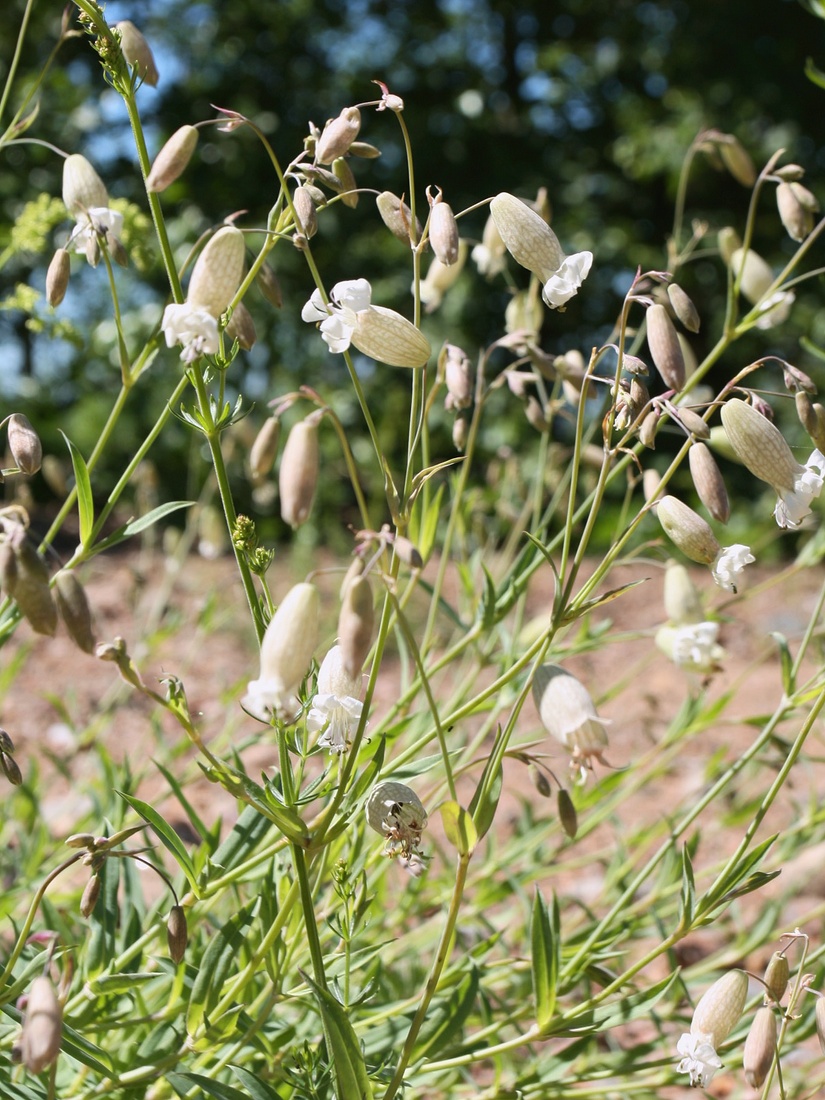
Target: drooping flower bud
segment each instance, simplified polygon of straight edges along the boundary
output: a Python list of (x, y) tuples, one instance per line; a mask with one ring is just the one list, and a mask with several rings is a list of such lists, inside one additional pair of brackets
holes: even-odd
[(603, 753), (608, 743), (604, 720), (599, 717), (589, 693), (581, 682), (561, 667), (553, 664), (539, 666), (535, 673), (532, 686), (532, 694), (542, 724), (546, 730), (571, 752), (572, 762), (575, 767), (591, 767), (592, 757), (603, 763)]
[(431, 206), (429, 237), (434, 254), (441, 263), (449, 267), (457, 262), (459, 255), (459, 234), (456, 219), (451, 207), (442, 199), (442, 193), (440, 189), (434, 199), (428, 192), (428, 196)]
[(259, 269), (256, 278), (258, 286), (265, 299), (278, 310), (283, 307), (283, 297), (279, 281), (277, 276), (269, 264), (263, 263)]
[(82, 651), (91, 654), (95, 652), (96, 642), (91, 611), (84, 589), (73, 570), (62, 569), (56, 574), (54, 580), (54, 596), (58, 610), (72, 639)]
[(656, 507), (657, 516), (665, 532), (675, 544), (690, 560), (709, 565), (714, 562), (721, 549), (719, 542), (707, 522), (691, 508), (673, 496), (665, 495), (658, 503)]
[(320, 420), (315, 413), (292, 426), (287, 438), (280, 466), (279, 479), (280, 508), (282, 519), (294, 529), (308, 520), (317, 486), (320, 463), (318, 428)]
[(383, 781), (375, 786), (368, 797), (365, 809), (369, 826), (386, 838), (386, 855), (408, 858), (417, 851), (423, 830), (427, 827), (428, 816), (418, 795), (408, 785), (395, 781)]
[(689, 332), (698, 333), (700, 328), (700, 318), (694, 303), (680, 285), (672, 282), (668, 284), (667, 291), (669, 300), (676, 316), (682, 324)]
[(251, 349), (257, 341), (257, 335), (254, 320), (246, 305), (241, 301), (233, 308), (231, 317), (226, 327), (226, 333), (232, 340), (237, 340), (240, 347), (245, 350)]
[(396, 556), (405, 564), (415, 569), (419, 569), (423, 567), (423, 560), (420, 552), (410, 539), (405, 536), (397, 536), (394, 540), (393, 545)]
[(159, 75), (151, 49), (145, 37), (131, 21), (125, 20), (113, 24), (112, 29), (119, 32), (121, 52), (128, 65), (135, 68), (139, 77), (147, 84), (154, 87), (158, 84)]
[(409, 206), (398, 197), (389, 191), (384, 191), (377, 196), (376, 203), (380, 215), (385, 224), (395, 237), (404, 243), (409, 245), (420, 240), (422, 232), (420, 223), (416, 217), (414, 238), (411, 232), (411, 219), (412, 215)]
[(62, 1009), (53, 984), (47, 976), (40, 976), (34, 979), (30, 989), (24, 1018), (21, 1042), (21, 1061), (31, 1073), (40, 1073), (54, 1063), (59, 1054), (62, 1034)]
[(188, 933), (186, 916), (183, 907), (177, 904), (172, 907), (167, 923), (167, 943), (170, 959), (177, 965), (183, 960), (188, 940)]
[(358, 136), (361, 124), (361, 116), (358, 107), (346, 107), (340, 113), (338, 117), (327, 122), (316, 145), (315, 152), (315, 158), (318, 164), (331, 164), (335, 159), (344, 155)]
[(277, 455), (280, 437), (281, 422), (279, 417), (270, 417), (261, 428), (250, 450), (249, 461), (250, 470), (254, 479), (259, 480), (268, 475), (272, 469)]
[(31, 476), (39, 471), (42, 463), (42, 447), (39, 437), (25, 414), (15, 413), (9, 417), (7, 431), (8, 446), (15, 464), (22, 473)]
[[(444, 265), (438, 258), (434, 256), (428, 268), (425, 276), (419, 285), (420, 297), (427, 313), (432, 313), (439, 307), (446, 293), (457, 281), (465, 264), (467, 253), (466, 242), (460, 240), (457, 260), (449, 266)], [(415, 285), (411, 287), (414, 294)]]
[(62, 303), (66, 293), (71, 273), (70, 254), (66, 248), (58, 248), (55, 253), (49, 265), (46, 277), (46, 296), (49, 306), (55, 308)]
[(719, 134), (716, 144), (720, 155), (725, 166), (736, 181), (746, 187), (752, 187), (756, 180), (756, 169), (750, 156), (740, 142), (734, 135), (726, 134)]
[(566, 835), (571, 839), (575, 839), (578, 825), (576, 808), (568, 791), (563, 788), (559, 788), (557, 795), (557, 811), (559, 816), (559, 820)]
[(15, 562), (15, 578), (12, 585), (5, 589), (15, 600), (21, 613), (37, 633), (54, 636), (57, 626), (57, 610), (50, 591), (48, 570), (44, 561), (32, 546), (22, 536), (14, 540), (13, 547)]
[(188, 166), (198, 141), (198, 131), (194, 126), (184, 125), (173, 133), (158, 153), (152, 165), (146, 180), (147, 191), (154, 193), (162, 192), (178, 179)]
[(338, 642), (340, 647), (344, 671), (353, 680), (360, 675), (371, 646), (374, 621), (373, 595), (371, 586), (367, 577), (362, 575), (352, 579), (345, 592), (338, 621)]
[(72, 154), (64, 160), (62, 195), (64, 203), (71, 215), (75, 216), (85, 213), (94, 208), (107, 208), (109, 203), (109, 197), (105, 184), (87, 159), (80, 154)]
[(219, 318), (226, 309), (239, 287), (243, 273), (245, 248), (243, 232), (233, 226), (223, 226), (209, 240), (198, 257), (191, 276), (186, 302), (191, 306), (204, 309), (215, 318)]
[(696, 1005), (691, 1024), (691, 1033), (709, 1036), (715, 1048), (719, 1047), (737, 1024), (743, 1012), (748, 990), (748, 979), (743, 970), (734, 969), (727, 972), (707, 989)]
[(460, 347), (447, 343), (444, 347), (439, 358), (439, 368), (443, 370), (444, 381), (447, 389), (447, 395), (445, 401), (445, 410), (450, 411), (458, 411), (469, 407), (472, 403), (474, 384), (472, 367), (466, 354)]
[(691, 476), (698, 495), (712, 517), (722, 523), (727, 523), (730, 516), (730, 504), (723, 477), (709, 448), (702, 442), (696, 442), (691, 445), (688, 454)]
[(763, 1005), (756, 1012), (747, 1036), (743, 1052), (743, 1067), (745, 1079), (752, 1088), (757, 1089), (762, 1086), (774, 1061), (777, 1047), (777, 1020), (772, 1008)]
[(814, 197), (808, 189), (797, 183), (780, 182), (777, 186), (776, 196), (778, 210), (783, 226), (794, 241), (801, 242), (810, 234), (814, 225), (814, 214), (818, 206)]
[(87, 883), (82, 895), (79, 908), (80, 914), (84, 919), (89, 917), (94, 909), (101, 892), (101, 880), (98, 872), (93, 872)]
[(282, 718), (293, 716), (298, 706), (296, 694), (301, 682), (307, 674), (318, 639), (319, 596), (314, 584), (300, 583), (292, 588), (283, 599), (267, 628), (262, 642), (260, 675), (257, 680), (249, 682), (243, 704), (252, 714), (264, 720), (272, 713)]
[(765, 971), (764, 980), (766, 988), (765, 1000), (776, 1003), (780, 1002), (788, 986), (790, 971), (788, 959), (782, 952), (774, 952)]
[(0, 767), (9, 782), (14, 786), (19, 786), (23, 784), (23, 779), (21, 771), (14, 757), (3, 751), (0, 751)]
[(316, 234), (318, 226), (316, 207), (310, 189), (305, 186), (299, 186), (294, 192), (292, 197), (296, 215), (296, 229), (308, 240)]
[(426, 364), (431, 354), (430, 344), (418, 328), (396, 311), (372, 304), (368, 309), (361, 310), (355, 316), (355, 322), (350, 341), (358, 350), (376, 360), (390, 366), (420, 368)]
[(648, 345), (653, 362), (667, 387), (678, 392), (684, 387), (686, 376), (685, 361), (675, 327), (665, 307), (660, 304), (654, 304), (648, 308), (646, 316)]
[(357, 182), (349, 162), (348, 158), (342, 156), (335, 159), (332, 165), (332, 172), (340, 184), (341, 201), (348, 207), (353, 208), (357, 207), (360, 198), (357, 188)]

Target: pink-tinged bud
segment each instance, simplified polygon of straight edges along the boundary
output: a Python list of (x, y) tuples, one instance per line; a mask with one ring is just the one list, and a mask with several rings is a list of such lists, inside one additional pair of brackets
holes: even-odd
[(422, 833), (428, 822), (428, 816), (418, 795), (408, 785), (394, 781), (384, 781), (375, 786), (368, 797), (365, 809), (369, 826), (386, 839), (386, 851), (388, 855), (408, 858), (414, 854), (419, 846)]
[(355, 313), (355, 324), (350, 341), (358, 350), (376, 360), (390, 366), (413, 368), (423, 367), (430, 357), (431, 349), (429, 342), (416, 327), (399, 313), (381, 306), (372, 305)]
[(343, 667), (346, 674), (352, 680), (359, 678), (371, 646), (374, 621), (373, 595), (370, 583), (366, 576), (361, 575), (352, 580), (345, 591), (338, 621), (338, 643), (340, 648)]
[(305, 238), (309, 239), (315, 235), (318, 227), (316, 207), (309, 188), (305, 186), (299, 186), (292, 195), (296, 216), (296, 228)]
[(314, 414), (293, 426), (286, 440), (279, 473), (280, 510), (283, 520), (295, 529), (306, 521), (310, 514), (318, 480), (320, 457), (318, 434), (319, 420)]
[(741, 970), (736, 969), (727, 972), (706, 991), (697, 1003), (692, 1020), (690, 1030), (693, 1035), (703, 1035), (708, 1037), (716, 1050), (735, 1027), (741, 1017), (747, 996), (748, 982), (747, 975)]
[(459, 235), (456, 219), (451, 207), (442, 200), (442, 193), (439, 188), (435, 199), (428, 194), (431, 206), (429, 233), (430, 244), (437, 259), (446, 266), (450, 266), (456, 263), (459, 257)]
[(439, 372), (443, 371), (443, 376), (447, 391), (444, 408), (448, 411), (456, 411), (467, 408), (472, 404), (474, 381), (472, 367), (466, 354), (460, 347), (446, 343), (439, 358)]
[(347, 107), (342, 110), (338, 117), (327, 122), (316, 145), (315, 158), (318, 164), (331, 164), (337, 158), (342, 156), (347, 152), (360, 131), (361, 121), (360, 110), (356, 107)]
[(670, 283), (667, 288), (668, 298), (676, 316), (685, 328), (689, 331), (695, 333), (699, 332), (701, 322), (698, 312), (693, 302), (678, 283)]
[(54, 986), (49, 977), (41, 976), (34, 979), (29, 992), (21, 1039), (21, 1061), (30, 1072), (38, 1074), (53, 1064), (59, 1055), (62, 1033), (62, 1008), (56, 994)]
[(783, 435), (769, 420), (747, 403), (737, 398), (731, 398), (722, 406), (721, 418), (728, 439), (739, 459), (753, 475), (771, 485), (778, 490), (792, 490), (800, 467)]
[(258, 480), (268, 475), (272, 469), (277, 456), (280, 437), (281, 422), (279, 417), (270, 417), (264, 424), (257, 435), (250, 451), (249, 462), (250, 470), (254, 478)]
[(660, 418), (659, 410), (653, 409), (646, 414), (639, 428), (639, 441), (646, 447), (650, 449), (655, 449), (655, 443), (657, 430)]
[(399, 536), (394, 539), (393, 545), (396, 556), (405, 564), (414, 569), (421, 569), (423, 566), (423, 559), (417, 547), (413, 544), (411, 540), (404, 536)]
[(250, 682), (243, 702), (245, 707), (258, 717), (266, 719), (271, 712), (280, 717), (292, 717), (298, 706), (296, 694), (301, 682), (307, 676), (318, 638), (319, 598), (317, 589), (309, 583), (301, 583), (294, 586), (283, 599), (267, 628), (262, 642), (260, 673), (259, 679)]
[(70, 254), (66, 248), (58, 248), (55, 253), (49, 265), (46, 277), (46, 296), (48, 304), (54, 309), (61, 304), (65, 296), (70, 278)]
[(376, 199), (376, 204), (380, 215), (384, 223), (396, 238), (409, 245), (420, 240), (422, 232), (420, 222), (416, 219), (414, 239), (411, 233), (411, 211), (408, 205), (391, 192), (386, 191), (379, 194)]
[(657, 516), (665, 532), (680, 550), (691, 560), (704, 564), (712, 564), (720, 552), (721, 547), (712, 530), (705, 520), (683, 502), (672, 496), (665, 496), (657, 503), (656, 510)]
[(332, 164), (332, 172), (340, 184), (341, 201), (347, 206), (351, 208), (357, 207), (360, 198), (357, 188), (357, 182), (347, 157), (337, 157)]
[(89, 917), (94, 909), (101, 892), (101, 881), (98, 873), (94, 872), (87, 883), (82, 896), (79, 908), (80, 914), (84, 919)]
[(64, 203), (71, 215), (75, 216), (95, 208), (108, 208), (109, 198), (105, 184), (87, 159), (79, 154), (72, 154), (64, 160), (62, 195)]
[(777, 1042), (777, 1020), (772, 1008), (764, 1006), (757, 1010), (747, 1036), (743, 1052), (743, 1067), (745, 1079), (752, 1088), (757, 1089), (761, 1087), (767, 1077), (776, 1056)]
[(465, 451), (468, 437), (468, 427), (466, 417), (459, 415), (454, 419), (451, 435), (453, 444), (458, 452), (462, 453)]
[(723, 477), (709, 448), (702, 442), (695, 442), (689, 449), (689, 461), (691, 476), (698, 495), (712, 517), (722, 523), (727, 523), (730, 516), (730, 504)]
[(171, 909), (167, 924), (167, 943), (170, 959), (177, 965), (183, 960), (188, 940), (188, 931), (185, 910), (179, 905), (175, 905)]
[(654, 364), (667, 387), (678, 392), (684, 387), (686, 376), (685, 361), (675, 327), (665, 307), (659, 303), (648, 308), (646, 316), (648, 345)]
[(94, 653), (96, 646), (91, 610), (84, 590), (74, 571), (63, 569), (56, 574), (54, 580), (54, 596), (58, 610), (72, 639), (81, 650), (90, 654)]
[(146, 181), (147, 192), (161, 193), (178, 179), (188, 166), (198, 141), (198, 131), (194, 126), (184, 125), (173, 133), (156, 156)]
[(22, 414), (16, 413), (9, 416), (7, 431), (8, 446), (15, 464), (22, 473), (31, 476), (39, 471), (42, 463), (42, 446), (38, 436), (27, 417)]
[(542, 724), (546, 730), (570, 751), (574, 765), (590, 767), (592, 757), (602, 762), (602, 757), (608, 743), (604, 720), (599, 717), (589, 693), (581, 682), (558, 665), (547, 664), (537, 668), (532, 685), (532, 694)]
[(705, 618), (699, 593), (692, 581), (686, 567), (670, 559), (666, 565), (663, 596), (666, 616), (672, 625), (680, 626), (704, 622)]
[(113, 24), (113, 30), (119, 32), (121, 52), (128, 65), (135, 68), (139, 77), (147, 84), (154, 87), (158, 84), (159, 75), (151, 49), (144, 36), (131, 21), (125, 20)]
[(253, 317), (243, 302), (239, 302), (233, 309), (232, 314), (226, 328), (227, 335), (233, 340), (237, 340), (243, 350), (250, 350), (257, 341), (257, 335)]
[(233, 226), (224, 226), (213, 235), (202, 250), (195, 264), (189, 284), (187, 303), (192, 306), (204, 309), (214, 318), (219, 318), (226, 309), (239, 287), (243, 274), (245, 248), (243, 232)]
[(764, 980), (766, 988), (766, 1004), (769, 1000), (777, 1004), (783, 997), (788, 985), (790, 973), (789, 961), (782, 952), (774, 952), (765, 971)]
[[(783, 226), (794, 241), (801, 242), (810, 234), (814, 225), (814, 214), (816, 207), (811, 208), (811, 200), (816, 201), (810, 191), (798, 183), (790, 183), (782, 182), (777, 185), (776, 197), (778, 210)], [(802, 202), (802, 196), (806, 201)]]

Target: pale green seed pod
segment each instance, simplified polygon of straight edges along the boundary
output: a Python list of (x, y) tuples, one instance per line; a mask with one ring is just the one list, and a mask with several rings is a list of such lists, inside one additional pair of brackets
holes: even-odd
[(778, 489), (793, 490), (799, 466), (790, 447), (781, 432), (765, 417), (750, 405), (737, 398), (731, 398), (722, 406), (721, 418), (728, 439), (738, 458), (754, 476)]
[(320, 454), (318, 434), (319, 419), (311, 416), (293, 426), (286, 440), (279, 473), (280, 508), (282, 519), (294, 529), (304, 523), (310, 515), (317, 485), (320, 466)]
[(23, 414), (15, 413), (9, 417), (7, 429), (8, 446), (15, 464), (22, 473), (31, 476), (39, 471), (42, 463), (42, 447), (39, 437), (27, 417)]
[(691, 445), (688, 453), (691, 476), (699, 498), (712, 517), (723, 524), (727, 523), (730, 517), (730, 504), (723, 477), (709, 448), (702, 442), (696, 442)]
[(782, 952), (774, 952), (765, 971), (764, 980), (766, 988), (766, 1001), (771, 1001), (777, 1003), (782, 999), (787, 988), (790, 974), (790, 969), (788, 960)]
[(184, 125), (173, 133), (158, 153), (152, 165), (146, 180), (147, 191), (154, 193), (161, 193), (180, 177), (188, 166), (198, 142), (198, 131), (194, 126)]
[(696, 1006), (690, 1028), (691, 1035), (706, 1035), (717, 1050), (737, 1024), (742, 1014), (747, 996), (748, 984), (748, 977), (742, 970), (734, 969), (726, 973), (712, 985), (702, 996)]
[(344, 155), (358, 136), (361, 124), (361, 115), (358, 107), (346, 107), (340, 113), (338, 117), (327, 122), (317, 142), (315, 150), (315, 158), (318, 164), (332, 164), (334, 160)]
[(408, 205), (391, 192), (386, 191), (379, 194), (376, 199), (376, 204), (380, 215), (385, 224), (395, 237), (404, 243), (410, 245), (420, 240), (422, 233), (420, 222), (416, 219), (414, 239), (411, 233), (411, 211)]
[(84, 589), (73, 571), (63, 569), (56, 574), (54, 580), (54, 597), (59, 612), (72, 639), (82, 651), (91, 654), (95, 652), (96, 642), (91, 611)]
[(119, 32), (121, 51), (125, 60), (130, 67), (134, 67), (144, 83), (154, 87), (158, 84), (159, 75), (151, 49), (145, 37), (131, 21), (125, 20), (113, 24), (112, 29)]
[(55, 308), (62, 303), (65, 297), (71, 273), (70, 254), (66, 248), (58, 248), (55, 253), (49, 265), (46, 277), (46, 296), (49, 306)]
[(400, 314), (389, 308), (372, 305), (356, 314), (356, 322), (352, 334), (352, 344), (362, 353), (387, 365), (414, 369), (422, 367), (427, 363), (431, 353), (430, 344), (418, 328)]
[(195, 264), (190, 281), (187, 297), (187, 303), (204, 309), (217, 319), (223, 314), (239, 287), (243, 274), (245, 248), (243, 232), (233, 226), (224, 226), (213, 235), (202, 250)]
[(183, 960), (188, 940), (188, 930), (185, 912), (181, 905), (175, 905), (171, 909), (167, 924), (167, 942), (170, 959), (177, 965)]
[(777, 1044), (777, 1020), (772, 1008), (764, 1006), (757, 1010), (748, 1033), (743, 1052), (743, 1067), (745, 1079), (752, 1088), (757, 1089), (761, 1087), (765, 1080), (776, 1056)]
[(678, 626), (702, 622), (705, 618), (700, 595), (686, 567), (671, 559), (666, 565), (663, 595), (665, 613), (670, 623)]
[(29, 1071), (36, 1074), (40, 1073), (54, 1063), (59, 1054), (62, 1034), (62, 1009), (53, 984), (47, 976), (41, 976), (34, 979), (29, 992), (21, 1039), (21, 1060)]
[(647, 339), (651, 357), (666, 386), (677, 392), (683, 388), (686, 378), (685, 361), (675, 327), (665, 307), (660, 304), (654, 304), (648, 308), (646, 316), (647, 326)]
[(94, 208), (108, 207), (109, 197), (105, 184), (87, 159), (79, 154), (72, 154), (64, 160), (62, 192), (63, 201), (70, 214), (74, 216)]
[(362, 575), (352, 579), (345, 591), (338, 621), (338, 642), (341, 652), (342, 662), (345, 673), (352, 680), (359, 678), (371, 646), (374, 621), (373, 593), (368, 578)]
[(700, 329), (700, 318), (694, 303), (680, 285), (676, 283), (670, 283), (667, 288), (668, 298), (676, 316), (687, 330), (694, 333), (698, 333)]
[(678, 548), (691, 560), (704, 564), (712, 564), (720, 552), (721, 546), (706, 521), (688, 506), (673, 496), (666, 495), (657, 504), (656, 511), (659, 521), (665, 532)]

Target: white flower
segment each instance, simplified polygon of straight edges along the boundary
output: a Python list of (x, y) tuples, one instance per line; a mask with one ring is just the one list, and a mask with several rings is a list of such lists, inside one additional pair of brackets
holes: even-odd
[(703, 1088), (708, 1085), (714, 1075), (723, 1065), (713, 1046), (711, 1037), (703, 1034), (684, 1033), (680, 1038), (677, 1044), (677, 1051), (682, 1057), (677, 1068), (677, 1072), (682, 1073), (686, 1072), (690, 1074), (690, 1086)]
[(261, 678), (247, 683), (247, 692), (241, 700), (242, 705), (249, 714), (263, 722), (269, 722), (273, 714), (284, 720), (294, 718), (300, 707), (300, 701), (297, 696), (293, 685), (285, 687), (281, 681), (275, 678)]
[(573, 676), (557, 665), (547, 664), (536, 669), (532, 687), (533, 696), (543, 727), (571, 752), (571, 765), (581, 781), (585, 778), (587, 769), (592, 768), (592, 758), (604, 763), (603, 754), (609, 742), (605, 728), (607, 720), (600, 718), (585, 686)]
[(318, 677), (318, 693), (313, 700), (312, 706), (307, 717), (307, 730), (312, 733), (324, 731), (317, 744), (321, 747), (328, 747), (333, 754), (341, 755), (348, 750), (352, 734), (360, 722), (363, 706), (358, 698), (361, 688), (360, 677), (353, 679), (345, 671), (341, 647), (337, 645), (330, 649), (320, 667)]
[(667, 623), (659, 628), (655, 637), (656, 644), (675, 664), (689, 671), (705, 674), (717, 670), (726, 651), (717, 643), (719, 623), (707, 621), (676, 626)]
[(179, 344), (183, 345), (182, 360), (188, 364), (204, 354), (215, 354), (219, 349), (218, 326), (217, 321), (206, 309), (186, 303), (168, 305), (164, 312), (161, 327), (165, 336), (167, 347)]
[(819, 450), (814, 450), (805, 465), (798, 468), (793, 489), (787, 490), (779, 489), (780, 499), (777, 504), (774, 513), (777, 522), (780, 527), (793, 529), (799, 526), (802, 520), (811, 513), (810, 502), (819, 496), (822, 489), (825, 472), (825, 458)]
[(115, 239), (119, 240), (123, 224), (123, 215), (118, 212), (107, 207), (93, 207), (87, 211), (83, 211), (77, 214), (77, 221), (67, 246), (68, 250), (85, 255), (89, 246), (97, 242), (99, 237), (111, 234)]
[(314, 323), (321, 322), (320, 329), (323, 338), (333, 353), (343, 352), (349, 347), (357, 321), (357, 313), (370, 308), (371, 292), (371, 284), (365, 279), (339, 281), (332, 289), (328, 303), (324, 302), (320, 290), (316, 289), (302, 309), (301, 317), (305, 322)]
[(735, 544), (721, 550), (712, 566), (712, 575), (715, 582), (718, 586), (733, 593), (737, 592), (736, 579), (746, 565), (755, 561), (754, 555), (750, 552), (750, 548), (743, 544)]
[(593, 254), (588, 251), (583, 251), (564, 258), (560, 266), (545, 283), (542, 290), (542, 298), (550, 308), (559, 308), (575, 295), (589, 273), (593, 259)]

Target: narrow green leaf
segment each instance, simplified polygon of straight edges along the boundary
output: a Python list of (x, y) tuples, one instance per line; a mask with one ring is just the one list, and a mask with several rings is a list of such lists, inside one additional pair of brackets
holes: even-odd
[(208, 840), (210, 836), (210, 831), (187, 798), (180, 783), (172, 773), (159, 761), (153, 759), (154, 764), (164, 777), (184, 810), (194, 830), (202, 840)]
[(681, 927), (688, 928), (692, 923), (695, 910), (695, 881), (691, 858), (687, 846), (682, 849), (682, 873), (680, 899), (680, 912), (679, 917)]
[(210, 858), (209, 863), (210, 868), (218, 868), (221, 872), (231, 870), (253, 854), (262, 840), (274, 825), (271, 819), (261, 814), (255, 807), (247, 805), (241, 812), (233, 828)]
[(86, 463), (81, 453), (64, 432), (60, 430), (69, 450), (75, 479), (78, 503), (79, 521), (79, 533), (81, 546), (87, 548), (94, 524), (94, 506), (90, 479)]
[(257, 1076), (240, 1067), (233, 1065), (229, 1067), (247, 1091), (252, 1100), (280, 1100), (279, 1094)]
[(540, 891), (536, 889), (531, 922), (532, 972), (537, 1026), (543, 1034), (550, 1025), (555, 1011), (560, 958), (560, 917), (557, 898), (553, 896), (552, 915), (548, 910)]
[(131, 520), (120, 527), (105, 539), (95, 544), (94, 549), (95, 554), (114, 546), (141, 532), (173, 512), (194, 506), (192, 501), (172, 501), (159, 506), (142, 516)]
[(330, 992), (318, 986), (305, 973), (301, 975), (310, 987), (320, 1010), (327, 1044), (332, 1058), (337, 1100), (373, 1100), (373, 1090), (367, 1071), (362, 1050), (346, 1011)]
[(786, 637), (779, 632), (771, 632), (771, 636), (779, 649), (781, 664), (781, 672), (783, 688), (785, 695), (790, 698), (796, 693), (796, 682), (793, 670), (794, 663)]
[(196, 896), (200, 896), (196, 873), (190, 857), (178, 835), (159, 813), (147, 803), (133, 796), (119, 792), (123, 798), (153, 829), (162, 843), (171, 854), (181, 868)]
[[(503, 772), (500, 760), (491, 755), (486, 762), (484, 771), (481, 777), (468, 809), (473, 818), (479, 840), (485, 836), (493, 821), (500, 797), (503, 783)], [(488, 773), (493, 773), (491, 778)]]
[(810, 81), (819, 87), (825, 89), (825, 72), (818, 68), (810, 57), (806, 59), (805, 68), (805, 75)]
[(554, 1025), (544, 1036), (553, 1035), (565, 1037), (577, 1036), (583, 1033), (602, 1032), (639, 1018), (648, 1018), (651, 1010), (671, 989), (679, 981), (680, 973), (678, 968), (673, 974), (648, 989), (581, 1012), (557, 1017)]
[(475, 825), (470, 814), (455, 801), (444, 802), (439, 808), (446, 836), (461, 856), (467, 857), (471, 855), (475, 848), (478, 838)]
[(208, 1022), (208, 1013), (217, 1005), (223, 983), (242, 948), (246, 928), (251, 922), (259, 900), (254, 898), (219, 929), (212, 938), (203, 956), (193, 984), (187, 1011), (187, 1032), (193, 1037), (204, 1021)]
[(166, 1080), (182, 1098), (190, 1093), (194, 1086), (200, 1088), (204, 1094), (217, 1100), (249, 1100), (249, 1096), (233, 1086), (215, 1081), (203, 1075), (191, 1072), (173, 1072), (166, 1075)]

